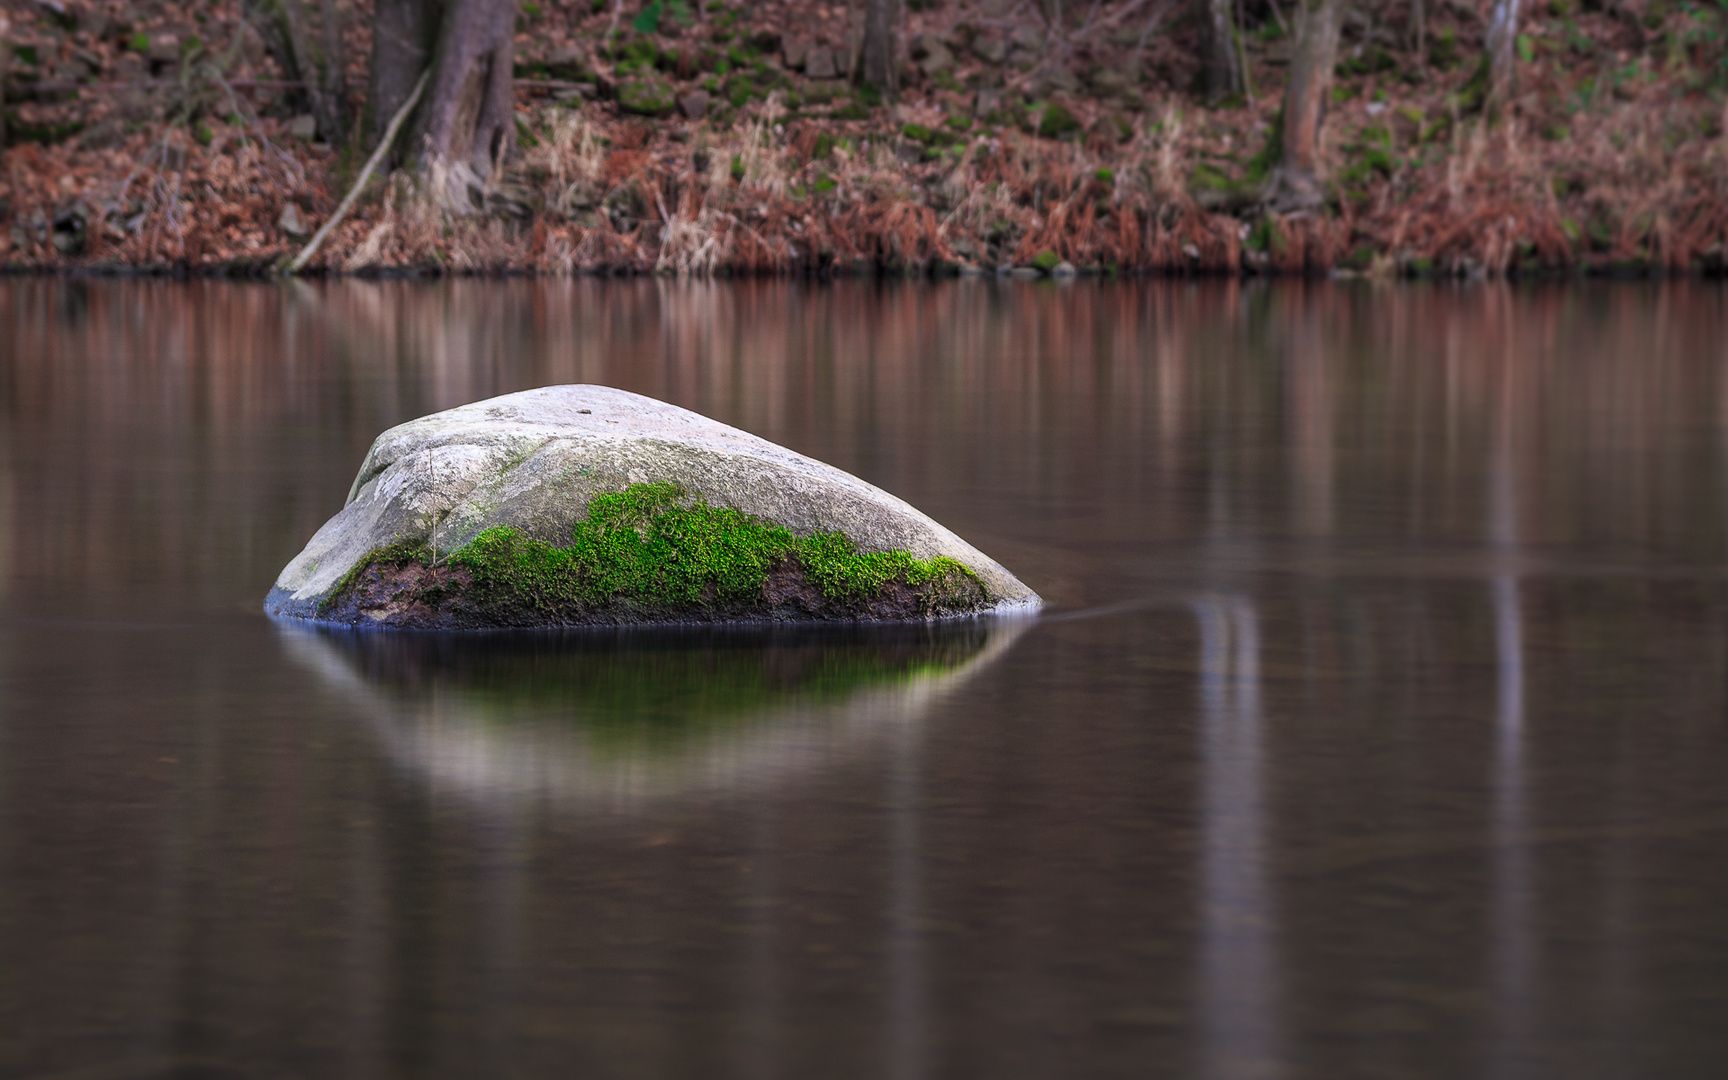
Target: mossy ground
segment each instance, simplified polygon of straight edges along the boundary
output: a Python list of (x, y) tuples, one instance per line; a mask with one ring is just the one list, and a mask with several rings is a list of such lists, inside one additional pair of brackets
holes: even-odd
[(731, 508), (711, 506), (672, 483), (653, 483), (595, 497), (564, 547), (544, 542), (509, 527), (490, 528), (456, 551), (436, 561), (423, 543), (402, 542), (377, 550), (358, 563), (319, 608), (321, 616), (346, 621), (433, 626), (495, 625), (508, 626), (772, 619), (916, 618), (976, 611), (987, 602), (986, 592), (971, 571), (951, 558), (919, 559), (904, 551), (861, 553), (844, 533), (824, 532), (805, 537)]

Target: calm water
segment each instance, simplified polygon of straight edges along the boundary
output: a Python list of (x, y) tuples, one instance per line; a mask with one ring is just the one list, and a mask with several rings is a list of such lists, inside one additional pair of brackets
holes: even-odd
[[(0, 1076), (125, 1080), (364, 1077), (671, 1077), (1718, 1078), (1728, 1069), (1728, 296), (1704, 286), (1422, 289), (1287, 285), (680, 287), (663, 283), (195, 285), (0, 281)], [(1011, 567), (1052, 604), (1037, 621), (850, 630), (447, 638), (358, 636), (278, 628), (259, 613), (273, 576), (341, 502), (368, 442), (386, 425), (500, 392), (582, 380), (664, 397), (836, 464), (905, 497)]]

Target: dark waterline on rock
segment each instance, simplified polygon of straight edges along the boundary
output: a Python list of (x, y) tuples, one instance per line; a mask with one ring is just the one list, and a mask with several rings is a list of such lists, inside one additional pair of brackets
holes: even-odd
[[(0, 1075), (26, 1077), (624, 1076), (1715, 1077), (1728, 1071), (1728, 560), (1728, 291), (1709, 284), (1371, 287), (1299, 283), (680, 285), (650, 281), (227, 284), (23, 279), (0, 287), (0, 746)], [(406, 637), (277, 626), (256, 610), (277, 571), (339, 506), (372, 437), (392, 424), (467, 401), (564, 381), (603, 383), (666, 399), (839, 466), (909, 501), (1007, 565), (1050, 604), (1043, 617), (908, 626)]]

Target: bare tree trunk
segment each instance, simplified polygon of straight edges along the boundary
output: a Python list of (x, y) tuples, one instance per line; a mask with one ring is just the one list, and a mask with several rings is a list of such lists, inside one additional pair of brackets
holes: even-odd
[(1202, 89), (1206, 102), (1211, 103), (1244, 93), (1245, 85), (1240, 52), (1237, 46), (1234, 14), (1234, 0), (1202, 0), (1202, 14), (1204, 24), (1202, 66)]
[[(409, 96), (420, 75), (428, 66), (436, 46), (443, 5), (437, 0), (375, 0), (372, 59), (364, 128), (367, 142), (373, 141)], [(398, 149), (392, 156), (392, 163), (399, 164), (405, 155)]]
[(863, 84), (873, 87), (886, 97), (893, 97), (897, 92), (898, 64), (897, 60), (898, 24), (900, 20), (900, 0), (865, 0), (865, 17), (863, 43), (858, 68), (858, 78)]
[(397, 151), (398, 158), (448, 169), (449, 195), (478, 209), (484, 205), (485, 191), (514, 144), (513, 41), (516, 0), (376, 0), (374, 46), (368, 116), (375, 129), (406, 101), (422, 72), (430, 71), (429, 84)]
[(1495, 0), (1486, 37), (1488, 80), (1486, 90), (1488, 103), (1503, 103), (1510, 99), (1516, 84), (1516, 40), (1521, 7), (1520, 0)]
[[(10, 54), (10, 45), (2, 38), (10, 29), (9, 20), (5, 12), (0, 11), (0, 87), (4, 87), (8, 61)], [(0, 149), (4, 149), (7, 145), (6, 130), (6, 123), (4, 109), (0, 107)]]
[(1411, 0), (1408, 31), (1410, 37), (1409, 42), (1419, 65), (1425, 64), (1425, 49), (1426, 21), (1425, 0)]
[(321, 0), (322, 45), (321, 54), (321, 90), (326, 100), (335, 106), (338, 116), (343, 125), (342, 138), (346, 138), (346, 54), (343, 38), (343, 25), (334, 0)]
[(1279, 211), (1314, 210), (1324, 204), (1325, 193), (1320, 174), (1320, 145), (1335, 62), (1339, 33), (1339, 0), (1320, 0), (1319, 5), (1309, 10), (1302, 22), (1282, 109), (1279, 164), (1272, 175), (1266, 202), (1271, 208)]
[(455, 167), (467, 166), (481, 180), (489, 178), (512, 146), (515, 132), (512, 70), (515, 0), (453, 0), (444, 10), (427, 100), (421, 105), (413, 136), (417, 151), (428, 160), (441, 160)]
[(317, 124), (318, 134), (333, 145), (342, 145), (347, 137), (342, 105), (345, 74), (339, 26), (331, 3), (324, 6), (326, 54), (321, 65), (319, 53), (314, 49), (304, 6), (299, 0), (242, 0), (242, 12), (258, 32), (268, 51), (277, 59), (288, 79), (301, 82), (306, 103)]

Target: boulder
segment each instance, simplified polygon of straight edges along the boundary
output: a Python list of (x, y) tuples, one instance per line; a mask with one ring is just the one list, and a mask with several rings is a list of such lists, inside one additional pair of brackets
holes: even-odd
[(953, 67), (955, 57), (937, 33), (923, 32), (913, 37), (910, 48), (911, 56), (925, 76), (932, 77)]
[(1121, 69), (1100, 64), (1091, 68), (1086, 75), (1086, 84), (1098, 96), (1113, 96), (1121, 94), (1128, 90), (1132, 84), (1129, 75)]
[(285, 204), (278, 220), (278, 224), (283, 233), (291, 238), (298, 239), (308, 236), (310, 232), (304, 221), (297, 205), (290, 201)]
[(790, 36), (784, 39), (782, 50), (782, 58), (785, 67), (792, 70), (801, 70), (805, 65), (806, 58), (813, 47), (813, 43), (808, 37)]
[(587, 72), (587, 57), (583, 50), (575, 46), (567, 46), (554, 51), (547, 56), (546, 63), (548, 74), (551, 78), (559, 80), (580, 81)]
[(1008, 41), (998, 33), (989, 32), (972, 37), (969, 47), (972, 53), (979, 59), (991, 64), (1001, 64), (1006, 60), (1008, 52)]
[(148, 46), (145, 52), (146, 58), (153, 64), (170, 64), (178, 61), (181, 56), (181, 42), (177, 35), (170, 33), (159, 33), (148, 39)]
[(812, 48), (804, 55), (804, 72), (812, 80), (830, 80), (836, 78), (839, 74), (833, 50), (826, 48)]
[(671, 112), (676, 103), (675, 91), (671, 85), (661, 79), (652, 76), (626, 80), (618, 86), (616, 95), (619, 108), (623, 112), (649, 116), (659, 116)]
[(706, 91), (696, 90), (677, 99), (680, 114), (689, 119), (701, 119), (706, 115), (710, 105), (710, 96)]
[(908, 504), (854, 476), (734, 428), (654, 399), (602, 386), (578, 385), (530, 390), (452, 409), (392, 428), (377, 437), (342, 508), (281, 573), (264, 606), (271, 615), (356, 625), (447, 629), (682, 622), (874, 620), (941, 617), (1037, 608), (1041, 600), (1004, 568)]
[(1057, 94), (1073, 95), (1080, 89), (1080, 82), (1076, 75), (1065, 67), (1054, 67), (1043, 72), (1032, 85), (1032, 97), (1042, 98)]
[(803, 94), (805, 101), (814, 104), (824, 104), (844, 95), (849, 88), (842, 80), (830, 79), (826, 80), (811, 80), (805, 84)]
[(1035, 26), (1023, 24), (1015, 28), (1010, 37), (1011, 46), (1016, 53), (1029, 57), (1042, 56), (1046, 46), (1045, 35)]

